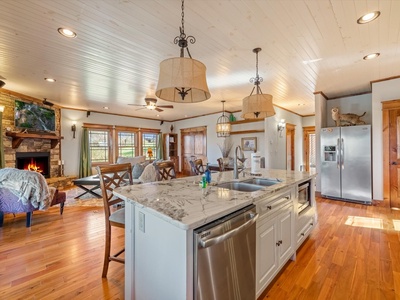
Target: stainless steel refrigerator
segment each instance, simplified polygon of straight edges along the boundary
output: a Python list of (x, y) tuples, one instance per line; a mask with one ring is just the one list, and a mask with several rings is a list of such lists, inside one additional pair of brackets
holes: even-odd
[(356, 126), (321, 128), (321, 195), (330, 198), (354, 201), (366, 204), (371, 204), (372, 200), (371, 139), (371, 125), (360, 125)]

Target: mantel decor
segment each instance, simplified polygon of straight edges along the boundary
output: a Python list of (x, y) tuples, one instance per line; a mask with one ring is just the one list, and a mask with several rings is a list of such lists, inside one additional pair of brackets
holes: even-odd
[(63, 137), (54, 135), (49, 133), (50, 134), (42, 133), (34, 133), (14, 132), (6, 132), (6, 136), (11, 137), (12, 139), (12, 148), (15, 149), (19, 147), (23, 140), (27, 138), (38, 139), (38, 138), (51, 140), (51, 149), (55, 148)]

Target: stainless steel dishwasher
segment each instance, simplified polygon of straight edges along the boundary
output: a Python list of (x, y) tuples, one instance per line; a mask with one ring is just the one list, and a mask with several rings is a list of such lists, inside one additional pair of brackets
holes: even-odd
[(255, 281), (256, 233), (255, 222), (258, 216), (255, 205), (250, 205), (244, 208), (195, 230), (194, 235), (194, 299), (199, 300), (255, 300)]

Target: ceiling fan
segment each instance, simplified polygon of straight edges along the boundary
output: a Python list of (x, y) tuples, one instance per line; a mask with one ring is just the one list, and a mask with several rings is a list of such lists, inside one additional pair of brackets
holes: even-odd
[(134, 104), (130, 104), (128, 105), (135, 106), (139, 106), (144, 107), (139, 109), (141, 109), (146, 108), (150, 110), (155, 110), (159, 112), (161, 112), (164, 110), (159, 108), (173, 108), (173, 105), (156, 105), (157, 101), (157, 99), (155, 98), (145, 98), (146, 105)]

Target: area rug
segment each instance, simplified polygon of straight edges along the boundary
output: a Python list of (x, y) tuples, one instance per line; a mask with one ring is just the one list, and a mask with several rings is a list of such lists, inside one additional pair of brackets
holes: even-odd
[[(101, 198), (97, 198), (92, 195), (88, 193), (80, 197), (75, 199), (77, 196), (84, 192), (81, 188), (77, 187), (72, 188), (67, 190), (63, 190), (66, 192), (66, 199), (65, 206), (103, 206), (103, 199)], [(95, 193), (101, 194), (101, 190), (99, 189), (94, 191), (97, 192)]]

